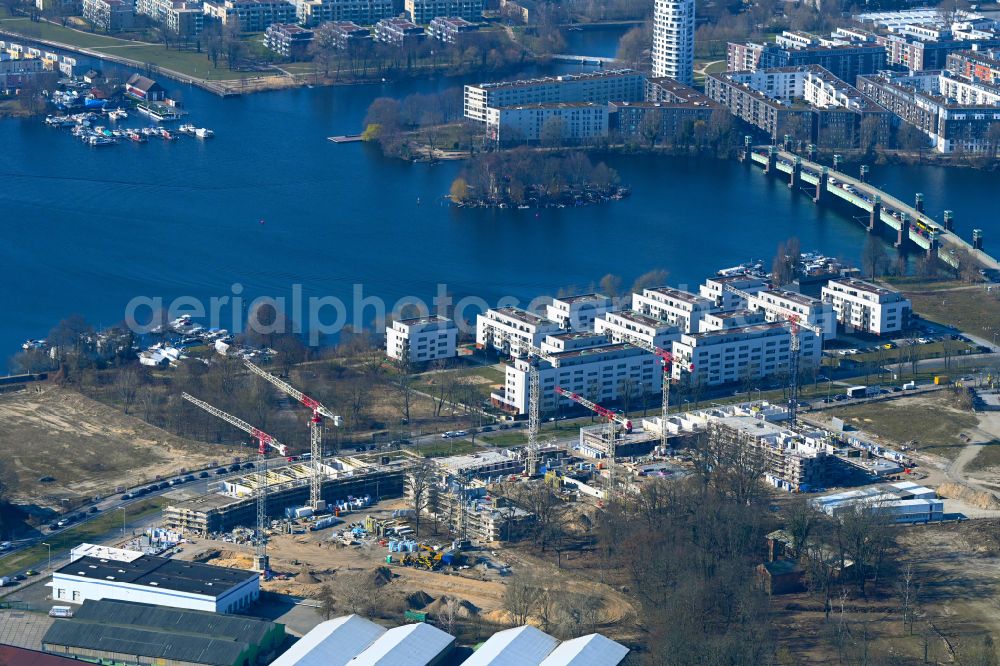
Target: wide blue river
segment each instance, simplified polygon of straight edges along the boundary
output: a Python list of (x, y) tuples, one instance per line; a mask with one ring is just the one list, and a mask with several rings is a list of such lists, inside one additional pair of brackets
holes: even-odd
[[(815, 207), (807, 197), (740, 164), (705, 159), (614, 156), (606, 160), (634, 190), (630, 199), (601, 206), (533, 211), (453, 209), (440, 201), (463, 164), (413, 165), (385, 158), (367, 144), (330, 144), (326, 136), (358, 132), (367, 107), (374, 98), (440, 90), (464, 81), (439, 79), (361, 86), (295, 90), (225, 99), (169, 81), (162, 82), (187, 105), (192, 123), (214, 129), (217, 138), (91, 148), (36, 119), (0, 121), (0, 340), (0, 369), (25, 339), (43, 337), (57, 320), (74, 312), (98, 326), (119, 322), (134, 297), (191, 298), (207, 303), (212, 296), (289, 296), (301, 286), (303, 298), (331, 296), (350, 304), (358, 290), (392, 303), (405, 295), (431, 299), (441, 283), (456, 297), (473, 295), (492, 303), (505, 296), (525, 300), (572, 285), (584, 287), (607, 273), (620, 274), (627, 283), (650, 269), (667, 268), (672, 283), (693, 286), (716, 269), (760, 257), (769, 262), (779, 241), (797, 235), (803, 248), (857, 261), (866, 234), (845, 210)], [(959, 232), (967, 237), (974, 226), (985, 229), (987, 249), (1000, 247), (995, 174), (927, 167), (874, 167), (872, 180), (909, 201), (917, 190), (925, 193), (930, 214), (953, 208)], [(570, 34), (570, 45), (581, 51), (614, 52), (590, 35)], [(369, 324), (374, 311), (365, 311), (359, 323)]]

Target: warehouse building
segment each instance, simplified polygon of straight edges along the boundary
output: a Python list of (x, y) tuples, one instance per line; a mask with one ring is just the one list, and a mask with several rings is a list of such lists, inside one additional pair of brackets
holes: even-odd
[(596, 633), (562, 642), (532, 626), (526, 625), (495, 633), (464, 662), (464, 666), (617, 666), (630, 651), (620, 644)]
[(259, 573), (141, 554), (127, 559), (113, 559), (88, 556), (79, 557), (53, 573), (50, 585), (53, 600), (77, 603), (104, 599), (134, 602), (217, 613), (230, 613), (244, 611), (259, 598), (260, 590), (260, 578)]
[(160, 607), (156, 605), (108, 600), (86, 600), (71, 619), (57, 619), (42, 638), (42, 647), (46, 652), (72, 657), (89, 662), (119, 664), (161, 664), (173, 666), (250, 666), (271, 661), (285, 639), (284, 625), (245, 616), (221, 615), (209, 612)]
[(869, 282), (851, 278), (833, 279), (822, 290), (822, 300), (832, 306), (838, 323), (847, 330), (859, 331), (876, 335), (898, 332), (908, 327), (912, 309), (911, 302), (897, 291), (879, 286)]
[(289, 649), (273, 662), (271, 666), (344, 666), (386, 632), (385, 628), (358, 615), (353, 614), (322, 622), (306, 634)]
[(898, 523), (912, 523), (943, 519), (944, 509), (943, 501), (937, 499), (935, 491), (912, 482), (898, 482), (861, 488), (816, 498), (810, 501), (814, 507), (833, 517), (861, 508), (868, 510), (882, 512), (888, 520)]

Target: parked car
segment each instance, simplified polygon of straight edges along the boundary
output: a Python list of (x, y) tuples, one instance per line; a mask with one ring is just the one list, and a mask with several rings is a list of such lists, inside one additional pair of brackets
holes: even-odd
[(195, 481), (195, 476), (191, 474), (184, 476), (184, 481), (187, 482)]
[(229, 471), (233, 472), (238, 471), (242, 468), (240, 463), (235, 463), (229, 466)]
[(215, 470), (215, 474), (220, 476), (226, 474), (227, 472), (226, 468), (221, 468), (221, 467)]
[(93, 514), (98, 513), (100, 509), (96, 506), (92, 506), (88, 511), (88, 513)]
[(255, 468), (255, 464), (251, 462), (248, 462), (243, 465), (244, 470), (245, 469), (253, 469)]
[(210, 477), (210, 473), (207, 471), (203, 471), (199, 474), (199, 478), (203, 478), (202, 479)]

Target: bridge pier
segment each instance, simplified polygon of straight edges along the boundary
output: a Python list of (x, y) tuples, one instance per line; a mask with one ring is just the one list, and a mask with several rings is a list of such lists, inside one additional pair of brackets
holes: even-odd
[(974, 229), (972, 236), (972, 245), (973, 249), (979, 250), (983, 250), (983, 233), (982, 229)]
[(789, 178), (788, 187), (791, 189), (795, 188), (800, 177), (801, 171), (801, 158), (797, 156), (794, 159), (791, 172)]
[(954, 226), (953, 211), (949, 210), (945, 210), (943, 216), (943, 223), (946, 230), (952, 231)]
[(752, 165), (752, 137), (745, 134), (743, 147), (738, 156), (739, 161), (748, 166)]
[(915, 209), (920, 213), (924, 213), (924, 195), (921, 193), (916, 193), (915, 198)]
[(908, 213), (902, 212), (900, 219), (900, 227), (898, 231), (897, 240), (893, 247), (902, 248), (905, 242), (908, 238), (909, 227), (910, 225)]
[(813, 144), (807, 144), (807, 153), (810, 161), (815, 162), (816, 157), (817, 147)]
[(840, 170), (840, 164), (842, 160), (842, 155), (838, 154), (834, 154), (833, 159), (833, 168), (836, 172)]
[(822, 169), (816, 185), (815, 195), (813, 199), (814, 203), (819, 203), (823, 198), (823, 193), (826, 189), (829, 172), (829, 168), (824, 166)]
[(872, 206), (872, 210), (871, 210), (867, 229), (869, 233), (874, 232), (876, 229), (877, 224), (881, 219), (881, 200), (879, 195), (875, 195)]
[(765, 167), (765, 173), (768, 174), (772, 173), (776, 169), (777, 155), (777, 150), (775, 146), (769, 146), (768, 149), (767, 163)]
[(868, 165), (860, 165), (860, 175), (859, 180), (864, 183), (867, 183), (867, 178), (869, 173), (869, 169)]

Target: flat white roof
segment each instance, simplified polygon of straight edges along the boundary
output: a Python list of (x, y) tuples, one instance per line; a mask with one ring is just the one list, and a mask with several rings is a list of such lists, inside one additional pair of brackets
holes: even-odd
[(357, 615), (349, 615), (322, 622), (304, 636), (286, 652), (273, 662), (271, 666), (344, 666), (386, 632), (385, 628)]
[(629, 651), (626, 647), (597, 633), (563, 642), (557, 647), (541, 662), (540, 666), (615, 666), (621, 662)]
[(431, 625), (420, 622), (390, 629), (383, 634), (371, 645), (348, 663), (352, 666), (425, 666), (433, 661), (454, 643), (455, 637)]
[(468, 659), (464, 662), (462, 666), (529, 666), (539, 664), (560, 642), (553, 637), (530, 625), (525, 625), (496, 633), (491, 637)]
[(87, 556), (99, 559), (127, 562), (131, 562), (143, 556), (144, 552), (117, 548), (96, 544), (84, 543), (74, 547), (71, 551), (71, 560), (75, 561), (77, 559)]

